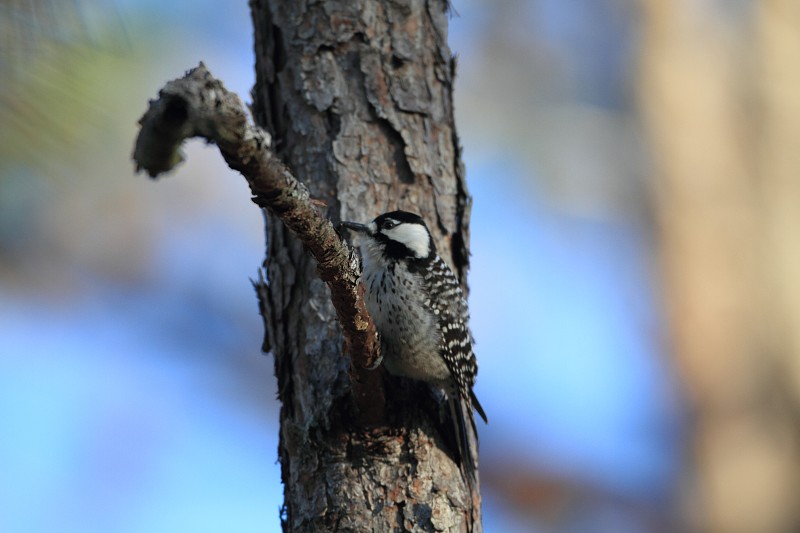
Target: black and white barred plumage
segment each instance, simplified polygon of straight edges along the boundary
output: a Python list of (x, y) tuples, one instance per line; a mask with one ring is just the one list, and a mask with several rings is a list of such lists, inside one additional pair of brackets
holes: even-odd
[(468, 309), (459, 282), (448, 266), (438, 255), (430, 233), (422, 217), (402, 210), (382, 214), (369, 224), (342, 222), (344, 226), (360, 233), (363, 264), (362, 279), (366, 288), (366, 306), (380, 334), (384, 365), (390, 373), (428, 382), (443, 389), (447, 396), (451, 412), (457, 427), (457, 439), (463, 464), (470, 477), (474, 477), (476, 451), (471, 443), (477, 441), (473, 409), (486, 421), (486, 416), (473, 391), (477, 370), (472, 338), (468, 325)]

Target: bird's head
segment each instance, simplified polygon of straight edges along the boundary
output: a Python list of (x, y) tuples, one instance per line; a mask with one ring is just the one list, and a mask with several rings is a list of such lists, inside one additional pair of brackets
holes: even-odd
[(431, 258), (436, 252), (434, 243), (430, 233), (424, 221), (419, 215), (404, 211), (393, 211), (380, 215), (368, 224), (364, 224), (352, 222), (342, 222), (342, 226), (359, 233), (362, 239), (362, 248), (371, 259), (378, 260), (414, 259), (418, 260)]

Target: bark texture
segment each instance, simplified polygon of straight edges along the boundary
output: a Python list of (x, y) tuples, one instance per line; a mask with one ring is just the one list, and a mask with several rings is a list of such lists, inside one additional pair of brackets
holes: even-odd
[[(466, 284), (469, 203), (453, 120), (452, 87), (455, 65), (446, 42), (448, 20), (445, 2), (417, 0), (386, 2), (371, 0), (333, 0), (314, 2), (290, 0), (251, 0), (255, 37), (257, 81), (252, 100), (255, 120), (272, 135), (277, 156), (307, 185), (313, 198), (324, 205), (329, 219), (366, 221), (393, 208), (419, 212), (428, 221), (441, 254)], [(471, 495), (453, 458), (455, 445), (441, 433), (438, 408), (423, 385), (385, 378), (383, 371), (350, 370), (328, 287), (315, 274), (316, 263), (276, 215), (267, 215), (267, 287), (262, 287), (268, 341), (274, 355), (281, 405), (280, 459), (285, 490), (284, 529), (288, 531), (480, 531), (480, 497)], [(374, 411), (366, 418), (357, 405), (374, 405)]]

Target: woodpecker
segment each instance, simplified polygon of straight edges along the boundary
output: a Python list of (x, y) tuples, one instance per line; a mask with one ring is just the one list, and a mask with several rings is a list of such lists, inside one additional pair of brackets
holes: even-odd
[(342, 222), (342, 226), (359, 233), (362, 262), (362, 281), (365, 286), (365, 303), (380, 335), (383, 364), (389, 373), (423, 381), (439, 388), (445, 393), (455, 428), (462, 465), (473, 488), (476, 476), (477, 440), (473, 409), (487, 422), (487, 417), (473, 391), (477, 370), (472, 336), (468, 326), (469, 313), (458, 279), (438, 254), (429, 229), (419, 215), (404, 211), (394, 211), (380, 215), (370, 223)]

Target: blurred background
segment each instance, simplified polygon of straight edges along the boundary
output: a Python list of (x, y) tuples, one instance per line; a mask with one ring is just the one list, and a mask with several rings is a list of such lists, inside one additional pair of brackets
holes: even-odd
[[(450, 47), (460, 57), (455, 108), (473, 200), (470, 306), (480, 365), (477, 392), (492, 421), (481, 429), (486, 532), (783, 532), (800, 530), (800, 411), (800, 4), (794, 0), (461, 0), (451, 21)], [(134, 174), (130, 160), (137, 119), (163, 84), (203, 60), (213, 73), (246, 99), (254, 82), (251, 21), (246, 3), (203, 0), (0, 0), (0, 532), (278, 532), (282, 489), (277, 461), (277, 413), (271, 357), (259, 352), (263, 332), (251, 283), (263, 255), (263, 222), (244, 180), (225, 166), (216, 150), (195, 141), (176, 174), (155, 184)]]

